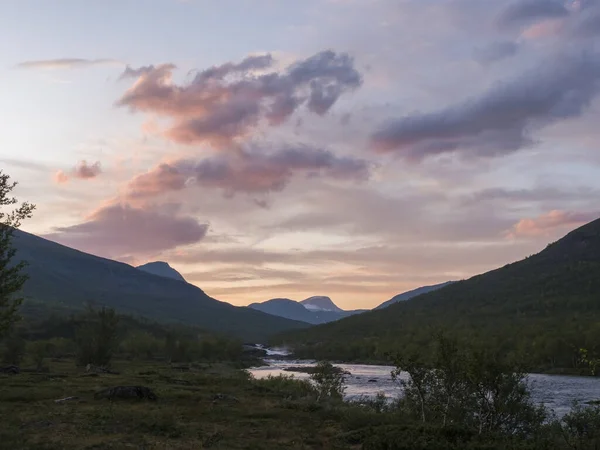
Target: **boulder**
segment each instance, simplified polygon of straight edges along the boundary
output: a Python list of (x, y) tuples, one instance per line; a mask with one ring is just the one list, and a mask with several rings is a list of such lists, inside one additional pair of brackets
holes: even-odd
[(94, 395), (95, 399), (104, 399), (113, 400), (118, 399), (127, 400), (132, 399), (143, 400), (145, 399), (153, 401), (157, 400), (156, 394), (146, 387), (142, 386), (116, 386), (114, 387), (108, 388), (98, 392)]
[(4, 367), (0, 367), (0, 373), (4, 373), (14, 375), (21, 373), (19, 367), (14, 365), (9, 365), (11, 366)]

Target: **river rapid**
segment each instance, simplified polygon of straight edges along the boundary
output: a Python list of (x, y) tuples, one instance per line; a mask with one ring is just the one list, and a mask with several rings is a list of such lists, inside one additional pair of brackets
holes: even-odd
[[(570, 410), (574, 401), (583, 402), (594, 400), (600, 400), (600, 379), (588, 377), (530, 374), (528, 378), (534, 402), (542, 404), (555, 412), (557, 416), (562, 416)], [(402, 391), (398, 384), (392, 381), (391, 374), (393, 367), (389, 366), (352, 364), (334, 364), (350, 374), (346, 378), (346, 388), (345, 395), (346, 399), (351, 401), (366, 397), (374, 397), (379, 392), (384, 392), (388, 398), (396, 398), (401, 395)], [(291, 372), (284, 369), (294, 367), (308, 367), (316, 365), (314, 361), (296, 360), (265, 359), (267, 365), (248, 370), (256, 378), (263, 378), (270, 375), (275, 376), (282, 374), (295, 376), (300, 379), (307, 379), (309, 375), (302, 372)]]

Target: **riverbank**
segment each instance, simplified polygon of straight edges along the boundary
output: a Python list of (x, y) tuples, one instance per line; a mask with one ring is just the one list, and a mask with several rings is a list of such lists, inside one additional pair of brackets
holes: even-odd
[[(576, 376), (597, 377), (599, 374), (594, 375), (590, 369), (585, 367), (575, 368), (545, 367), (535, 366), (529, 368), (528, 372), (532, 374), (541, 375), (553, 375)], [(392, 365), (390, 359), (383, 360), (379, 359), (357, 359), (345, 360), (331, 359), (330, 362), (336, 365), (359, 365), (386, 366)], [(284, 352), (278, 350), (263, 357), (263, 360), (267, 360), (272, 359), (276, 360), (289, 361), (299, 360), (316, 361), (311, 358), (301, 358), (288, 349)], [(266, 346), (261, 348), (269, 349)]]

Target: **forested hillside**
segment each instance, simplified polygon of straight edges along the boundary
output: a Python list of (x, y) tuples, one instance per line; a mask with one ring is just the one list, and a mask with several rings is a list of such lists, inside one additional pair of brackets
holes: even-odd
[(25, 297), (24, 314), (45, 310), (83, 310), (87, 303), (114, 308), (120, 313), (152, 319), (165, 323), (180, 323), (218, 332), (231, 334), (246, 340), (262, 341), (270, 334), (309, 325), (242, 307), (238, 307), (213, 299), (196, 286), (173, 279), (148, 273), (125, 264), (78, 251), (18, 230), (15, 234), (14, 245), (17, 250), (16, 258), (27, 262), (26, 271), (29, 277), (22, 290)]
[(420, 348), (428, 343), (436, 330), (443, 330), (456, 336), (506, 353), (519, 352), (527, 356), (532, 365), (539, 369), (577, 368), (580, 364), (580, 349), (584, 348), (593, 354), (600, 354), (600, 220), (596, 220), (570, 233), (538, 254), (498, 269), (391, 306), (385, 309), (347, 318), (337, 322), (279, 336), (277, 341), (294, 345), (298, 355), (343, 360), (384, 360), (387, 352), (408, 347)]

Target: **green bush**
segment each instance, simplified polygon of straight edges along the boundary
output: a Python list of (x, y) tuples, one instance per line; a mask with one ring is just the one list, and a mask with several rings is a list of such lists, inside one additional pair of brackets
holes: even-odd
[(301, 380), (297, 379), (292, 375), (287, 376), (283, 375), (273, 376), (269, 375), (268, 377), (260, 379), (253, 380), (254, 386), (260, 390), (274, 395), (281, 398), (293, 400), (309, 397), (317, 398), (318, 393), (314, 386), (307, 380)]
[(344, 383), (345, 383), (344, 375), (342, 371), (331, 364), (330, 362), (322, 361), (317, 364), (314, 371), (310, 376), (311, 380), (315, 383), (317, 391), (317, 400), (331, 399), (342, 400), (345, 389)]
[(77, 331), (78, 355), (77, 354), (78, 363), (82, 365), (93, 364), (99, 366), (108, 366), (112, 360), (113, 354), (118, 346), (118, 337), (117, 328), (119, 320), (114, 309), (104, 307), (99, 310), (89, 309), (87, 315), (83, 317)]
[[(428, 364), (419, 352), (397, 356), (395, 360), (396, 369), (392, 373), (392, 377), (402, 385), (405, 395), (398, 405), (422, 423), (443, 428), (450, 425), (464, 427), (479, 434), (487, 434), (498, 433), (513, 436), (517, 435), (528, 436), (536, 433), (545, 421), (546, 415), (543, 408), (532, 403), (530, 392), (526, 383), (526, 374), (517, 364), (502, 360), (497, 355), (471, 348), (459, 348), (458, 343), (439, 334), (433, 363)], [(408, 373), (408, 378), (403, 378), (402, 373)]]
[(596, 449), (600, 448), (600, 405), (583, 406), (579, 404), (575, 404), (570, 412), (562, 418), (560, 425), (562, 430), (562, 434), (569, 447), (576, 450)]
[(164, 352), (164, 342), (146, 331), (136, 331), (130, 332), (121, 344), (121, 349), (124, 353), (137, 359), (153, 359)]

